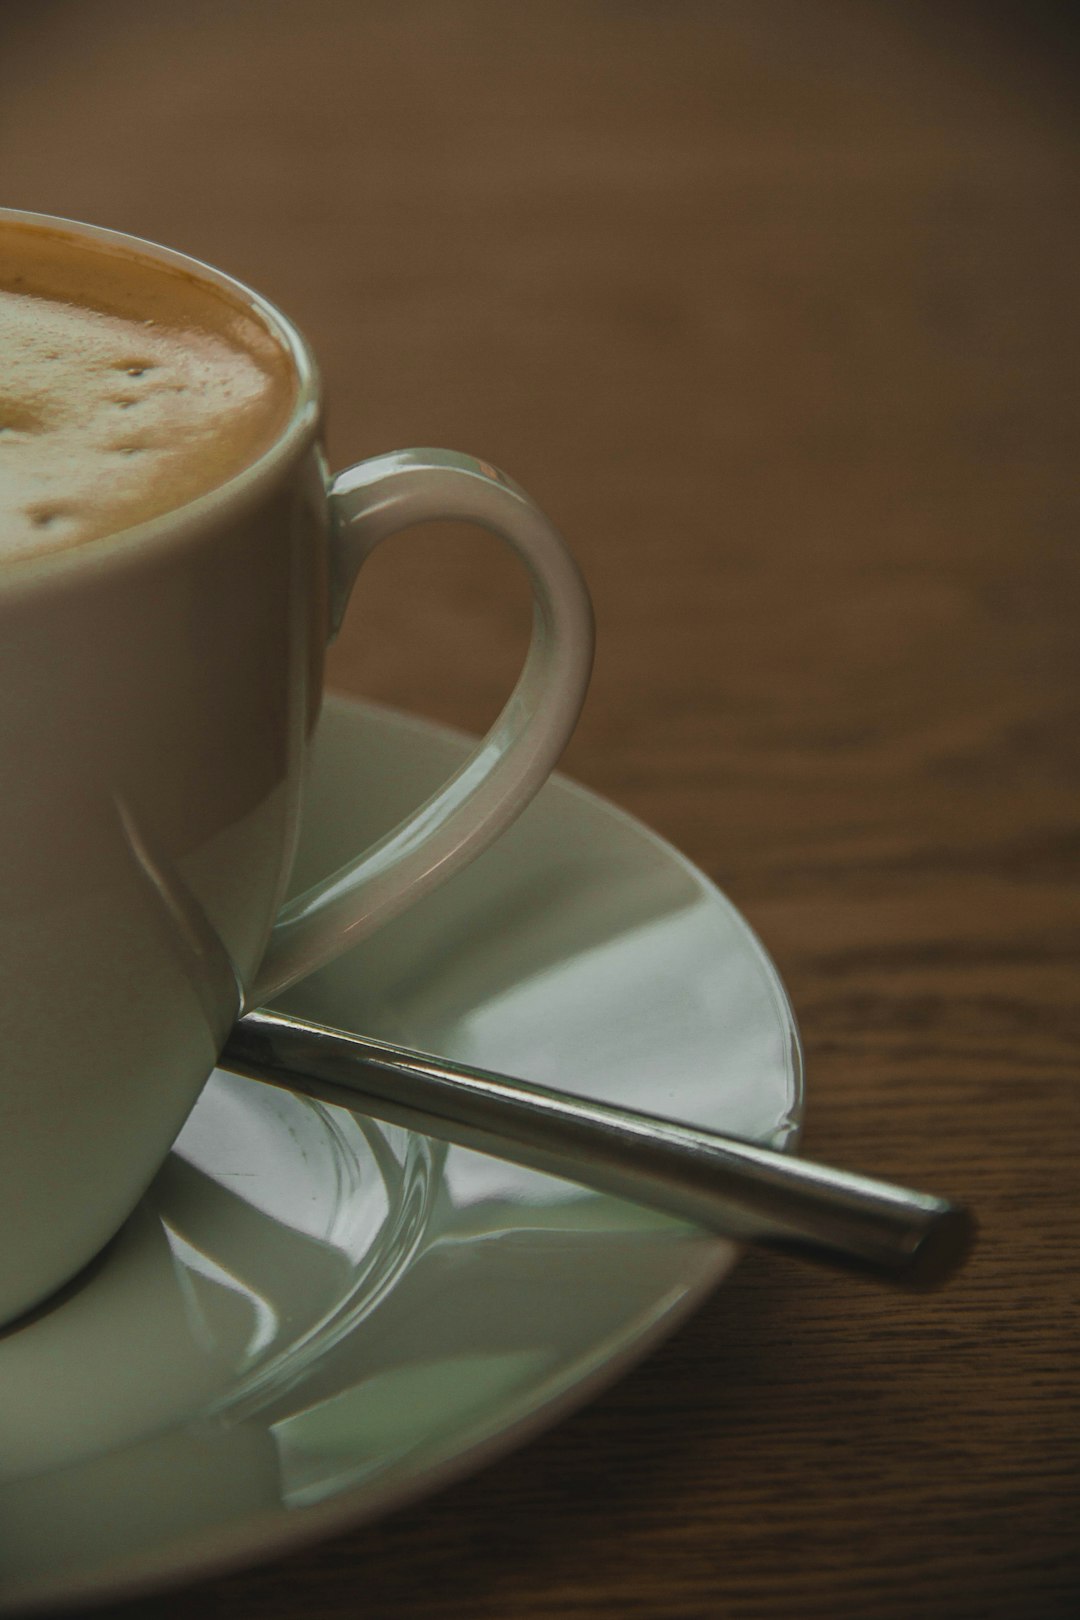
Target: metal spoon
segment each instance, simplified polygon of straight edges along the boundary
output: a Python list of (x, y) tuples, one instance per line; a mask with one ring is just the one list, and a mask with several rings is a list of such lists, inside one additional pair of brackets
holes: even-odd
[(236, 1022), (220, 1060), (222, 1067), (329, 1103), (340, 1105), (667, 1212), (737, 1240), (919, 1289), (937, 1287), (963, 1263), (974, 1239), (975, 1220), (966, 1208), (932, 1196), (824, 1166), (724, 1135), (582, 1098), (275, 1013), (253, 1012)]

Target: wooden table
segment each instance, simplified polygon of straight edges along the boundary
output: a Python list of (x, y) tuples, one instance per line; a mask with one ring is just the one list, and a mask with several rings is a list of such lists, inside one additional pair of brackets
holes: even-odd
[[(592, 583), (601, 634), (595, 686), (565, 768), (672, 839), (740, 904), (781, 967), (803, 1026), (810, 1080), (807, 1150), (822, 1158), (970, 1198), (982, 1218), (982, 1245), (961, 1279), (936, 1297), (904, 1297), (755, 1256), (667, 1346), (588, 1409), (485, 1473), (405, 1512), (280, 1563), (114, 1612), (182, 1620), (352, 1616), (437, 1620), (721, 1617), (1048, 1620), (1080, 1609), (1077, 1146), (1080, 575), (1075, 504), (1077, 195), (1074, 40), (1053, 8), (785, 3), (358, 3), (354, 0), (8, 3), (0, 20), (0, 110), (5, 201), (112, 224), (193, 251), (260, 285), (306, 327), (325, 362), (334, 462), (415, 442), (473, 449), (512, 470), (566, 530)], [(483, 538), (422, 535), (379, 556), (333, 660), (335, 684), (476, 729), (490, 719), (520, 657), (526, 608), (521, 582)]]

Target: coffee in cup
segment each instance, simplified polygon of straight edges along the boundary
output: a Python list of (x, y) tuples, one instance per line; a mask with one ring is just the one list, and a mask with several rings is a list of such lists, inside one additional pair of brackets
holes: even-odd
[(296, 381), (288, 355), (264, 326), (211, 285), (136, 257), (89, 255), (80, 241), (10, 222), (0, 227), (0, 352), (5, 360), (0, 392), (0, 537), (4, 559), (81, 543), (167, 513), (227, 481), (269, 448), (291, 414)]

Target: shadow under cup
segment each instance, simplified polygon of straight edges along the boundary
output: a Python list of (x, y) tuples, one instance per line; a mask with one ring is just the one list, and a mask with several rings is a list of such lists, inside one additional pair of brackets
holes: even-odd
[[(135, 1206), (189, 1114), (262, 959), (294, 853), (302, 761), (318, 709), (329, 624), (326, 479), (317, 444), (319, 405), (315, 369), (301, 338), (258, 296), (178, 255), (105, 232), (0, 211), (0, 291), (20, 300), (73, 297), (82, 275), (92, 308), (161, 324), (173, 306), (182, 323), (209, 309), (230, 338), (253, 328), (274, 356), (276, 397), (266, 442), (222, 481), (219, 447), (208, 444), (205, 487), (177, 506), (79, 542), (13, 550), (0, 530), (0, 749), (7, 768), (0, 808), (0, 1119), (0, 1323), (26, 1312), (86, 1265)], [(53, 456), (47, 417), (25, 497), (40, 504), (42, 476), (62, 506), (66, 417), (60, 400)]]

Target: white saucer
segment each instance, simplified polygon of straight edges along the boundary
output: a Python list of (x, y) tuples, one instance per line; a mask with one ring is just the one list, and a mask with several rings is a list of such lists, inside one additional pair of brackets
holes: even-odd
[[(21, 1609), (141, 1592), (263, 1558), (385, 1511), (478, 1467), (580, 1402), (666, 1334), (734, 1264), (736, 1249), (665, 1218), (539, 1175), (217, 1072), (143, 1206), (97, 1264), (50, 1310), (0, 1338), (0, 1607)], [(287, 1005), (308, 1017), (773, 1144), (792, 1141), (801, 1109), (800, 1051), (792, 1014), (776, 972), (740, 917), (704, 876), (633, 820), (558, 778), (504, 838), (466, 872), (371, 941), (292, 992)], [(443, 777), (467, 745), (455, 734), (336, 697), (328, 701), (316, 749), (297, 885), (306, 884), (385, 830)]]

